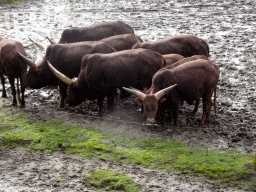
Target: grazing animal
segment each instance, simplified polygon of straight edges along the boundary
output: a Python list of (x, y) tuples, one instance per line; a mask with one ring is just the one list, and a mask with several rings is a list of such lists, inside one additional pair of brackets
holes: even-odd
[(104, 22), (89, 26), (88, 27), (76, 28), (65, 29), (62, 33), (60, 40), (59, 39), (59, 44), (71, 43), (75, 42), (88, 41), (97, 41), (102, 39), (108, 37), (121, 34), (134, 34), (134, 31), (132, 27), (125, 23), (120, 21), (112, 21), (108, 22)]
[[(170, 65), (167, 65), (160, 69), (160, 71), (163, 70), (168, 69), (172, 69), (183, 64), (188, 62), (191, 61), (199, 59), (204, 59), (208, 60), (208, 58), (206, 56), (202, 55), (193, 55), (193, 56), (182, 59)], [(196, 99), (194, 110), (192, 112), (193, 116), (198, 110), (198, 109), (200, 98), (197, 101)], [(168, 104), (167, 106), (165, 102), (164, 104), (159, 106), (161, 106), (161, 112), (165, 111), (164, 110), (164, 108), (168, 108)], [(214, 108), (215, 112), (217, 110), (214, 104)], [(181, 105), (182, 105), (184, 101), (181, 101)]]
[(65, 100), (68, 105), (71, 106), (78, 105), (86, 99), (92, 100), (97, 99), (99, 108), (99, 115), (102, 116), (103, 112), (103, 100), (107, 95), (108, 103), (108, 109), (113, 110), (115, 90), (124, 86), (131, 86), (140, 89), (147, 87), (150, 87), (153, 75), (161, 68), (165, 65), (165, 61), (161, 54), (145, 49), (139, 49), (133, 50), (131, 49), (108, 54), (95, 53), (97, 54), (88, 54), (83, 57), (80, 73), (77, 80), (73, 81), (69, 78), (59, 72), (55, 69), (51, 67), (56, 76), (68, 85), (67, 96)]
[[(2, 38), (0, 36), (0, 76), (3, 89), (2, 96), (3, 97), (7, 97), (6, 93), (5, 84), (5, 80), (4, 75), (6, 75), (10, 83), (13, 97), (13, 105), (17, 104), (16, 94), (15, 83), (15, 79), (17, 79), (17, 90), (18, 100), (22, 108), (25, 106), (25, 102), (24, 97), (25, 87), (24, 82), (27, 70), (27, 66), (25, 62), (20, 58), (16, 51), (19, 51), (23, 56), (27, 56), (26, 55), (23, 44), (17, 41), (11, 40), (12, 39)], [(20, 97), (20, 93), (19, 82), (20, 80), (21, 92), (22, 97)]]
[(60, 102), (60, 107), (64, 107), (64, 100), (66, 96), (67, 85), (58, 79), (51, 71), (47, 63), (47, 60), (51, 62), (54, 67), (62, 73), (71, 78), (77, 77), (79, 74), (81, 66), (81, 62), (84, 55), (92, 53), (111, 53), (117, 51), (107, 44), (101, 41), (87, 41), (85, 42), (81, 42), (65, 44), (53, 44), (49, 45), (46, 51), (46, 55), (43, 57), (39, 55), (36, 62), (31, 61), (25, 57), (22, 57), (30, 67), (26, 77), (26, 86), (35, 89), (39, 89), (46, 86), (59, 86), (61, 99)]
[(147, 41), (140, 43), (135, 44), (132, 49), (142, 48), (149, 49), (153, 51), (158, 52), (163, 55), (168, 54), (179, 54), (185, 57), (189, 57), (195, 55), (204, 55), (209, 58), (209, 47), (207, 43), (203, 40), (193, 35), (176, 35), (178, 36), (174, 36), (159, 40), (155, 42)]
[(167, 54), (163, 55), (163, 56), (166, 61), (166, 65), (171, 65), (180, 60), (184, 59), (185, 57), (182, 56), (178, 54)]
[[(190, 104), (197, 100), (201, 97), (203, 98), (203, 114), (200, 123), (201, 126), (203, 126), (205, 121), (210, 119), (210, 115), (212, 103), (211, 97), (214, 91), (215, 93), (219, 75), (220, 71), (217, 65), (216, 65), (209, 60), (200, 59), (192, 61), (183, 64), (172, 69), (159, 70), (152, 78), (152, 84), (150, 93), (146, 94), (140, 91), (132, 89), (124, 88), (123, 89), (137, 96), (137, 101), (142, 102), (144, 107), (144, 111), (147, 116), (147, 123), (154, 123), (155, 119), (158, 109), (158, 102), (161, 103), (167, 100), (169, 107), (172, 111), (172, 113), (174, 120), (174, 125), (178, 125), (178, 114), (180, 101), (182, 100), (186, 101)], [(214, 103), (216, 103), (216, 94), (215, 94)], [(162, 97), (166, 94), (166, 98)]]
[(137, 43), (143, 42), (143, 40), (139, 37), (134, 34), (120, 34), (122, 35), (117, 35), (109, 37), (102, 39), (102, 41), (108, 44), (114, 48), (118, 51), (132, 49), (132, 46)]

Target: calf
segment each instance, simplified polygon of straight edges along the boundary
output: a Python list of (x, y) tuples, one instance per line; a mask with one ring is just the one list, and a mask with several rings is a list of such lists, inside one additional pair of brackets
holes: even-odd
[(149, 49), (153, 51), (158, 52), (163, 55), (166, 54), (179, 54), (185, 57), (189, 57), (195, 55), (204, 55), (209, 58), (209, 47), (207, 43), (203, 40), (193, 35), (178, 35), (176, 36), (170, 37), (153, 42), (147, 41), (149, 42), (138, 43), (133, 46), (133, 49), (142, 48)]
[(137, 49), (135, 50), (126, 50), (108, 54), (102, 54), (98, 53), (94, 54), (88, 54), (83, 57), (81, 69), (78, 79), (74, 82), (70, 79), (52, 67), (51, 68), (55, 75), (68, 85), (67, 98), (65, 99), (66, 103), (70, 106), (78, 105), (86, 99), (91, 99), (89, 100), (97, 99), (99, 108), (99, 115), (102, 116), (103, 112), (103, 100), (107, 95), (108, 101), (108, 107), (111, 111), (113, 107), (115, 90), (124, 86), (131, 86), (140, 89), (151, 86), (152, 76), (161, 68), (165, 65), (165, 61), (161, 54), (145, 49)]
[[(0, 37), (0, 76), (3, 89), (2, 97), (7, 97), (5, 87), (5, 82), (4, 75), (6, 75), (10, 83), (13, 97), (13, 105), (17, 104), (16, 94), (15, 83), (15, 79), (17, 79), (17, 88), (18, 100), (22, 108), (23, 107), (25, 106), (24, 94), (25, 90), (24, 82), (27, 70), (27, 66), (25, 62), (20, 58), (16, 51), (19, 51), (23, 56), (27, 56), (26, 55), (23, 44), (17, 41), (12, 40)], [(20, 96), (19, 82), (20, 81), (22, 99)]]
[[(210, 115), (212, 103), (211, 97), (214, 91), (215, 93), (220, 71), (218, 66), (211, 62), (210, 60), (199, 59), (197, 60), (191, 61), (176, 67), (172, 69), (167, 69), (158, 71), (152, 78), (152, 84), (150, 93), (146, 94), (140, 91), (132, 89), (124, 88), (128, 92), (137, 96), (138, 97), (137, 101), (142, 102), (144, 107), (144, 111), (147, 116), (147, 123), (154, 123), (156, 114), (158, 110), (158, 102), (161, 103), (167, 100), (174, 119), (174, 125), (178, 125), (178, 116), (179, 104), (181, 100), (187, 101), (190, 105), (196, 100), (198, 100), (201, 96), (203, 99), (203, 114), (200, 123), (201, 126), (203, 126), (205, 121), (210, 119)], [(162, 97), (166, 94), (166, 98)], [(216, 101), (216, 95), (215, 98)]]

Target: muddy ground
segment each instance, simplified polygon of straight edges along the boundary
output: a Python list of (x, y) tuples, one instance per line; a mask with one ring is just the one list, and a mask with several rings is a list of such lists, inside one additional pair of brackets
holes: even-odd
[[(188, 115), (193, 110), (193, 106), (185, 105), (181, 107), (179, 117), (181, 124), (177, 127), (173, 127), (171, 122), (166, 122), (153, 126), (144, 125), (146, 119), (139, 111), (139, 106), (132, 97), (122, 100), (116, 99), (116, 107), (113, 113), (105, 112), (103, 118), (98, 118), (97, 113), (98, 108), (95, 101), (87, 101), (76, 107), (58, 109), (59, 99), (58, 89), (53, 87), (46, 87), (39, 90), (26, 89), (26, 108), (7, 107), (15, 113), (20, 110), (29, 114), (33, 114), (38, 120), (61, 119), (68, 123), (97, 127), (103, 131), (118, 135), (124, 134), (132, 138), (147, 137), (181, 140), (185, 141), (192, 145), (200, 144), (206, 149), (218, 149), (222, 150), (235, 149), (242, 153), (249, 153), (253, 154), (256, 148), (256, 133), (255, 116), (256, 108), (255, 95), (256, 83), (255, 76), (256, 70), (254, 53), (256, 48), (255, 43), (256, 18), (255, 1), (239, 0), (216, 1), (205, 0), (185, 1), (179, 0), (169, 1), (165, 0), (147, 1), (142, 0), (138, 1), (132, 0), (127, 1), (93, 0), (89, 1), (65, 0), (61, 1), (53, 0), (33, 0), (12, 5), (0, 5), (0, 36), (10, 38), (21, 42), (25, 45), (29, 43), (28, 36), (46, 45), (50, 44), (44, 37), (49, 36), (57, 42), (64, 28), (86, 26), (104, 21), (120, 20), (126, 22), (134, 28), (136, 34), (144, 40), (157, 40), (169, 36), (180, 34), (191, 34), (196, 35), (208, 42), (210, 49), (210, 59), (220, 67), (221, 72), (217, 92), (218, 112), (216, 117), (213, 113), (210, 123), (201, 128), (197, 125), (202, 113), (202, 104), (194, 118)], [(148, 170), (138, 167), (119, 165), (112, 162), (91, 161), (59, 154), (54, 154), (50, 156), (45, 156), (24, 151), (2, 150), (0, 157), (1, 166), (0, 179), (0, 190), (5, 191), (21, 190), (28, 191), (87, 191), (81, 182), (81, 175), (97, 167), (106, 167), (118, 170), (125, 170), (139, 182), (143, 183), (143, 190), (148, 191), (200, 191), (237, 191), (237, 189), (224, 188), (205, 182), (199, 182), (183, 176), (161, 173), (154, 170)], [(8, 87), (9, 99), (0, 98), (0, 104), (5, 107), (10, 105), (11, 97), (11, 91)], [(35, 60), (35, 52), (31, 49), (26, 49), (28, 57)], [(68, 179), (60, 180), (63, 168), (68, 175)], [(46, 167), (56, 167), (54, 173)], [(82, 172), (73, 171), (77, 169)]]

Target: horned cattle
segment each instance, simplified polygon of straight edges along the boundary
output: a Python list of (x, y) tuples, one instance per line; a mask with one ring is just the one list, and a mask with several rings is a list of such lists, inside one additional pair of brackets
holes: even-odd
[(84, 55), (91, 53), (99, 53), (97, 52), (105, 53), (109, 53), (117, 51), (107, 44), (101, 41), (88, 41), (84, 42), (80, 42), (67, 44), (53, 44), (49, 45), (46, 51), (46, 55), (41, 57), (37, 50), (38, 55), (36, 63), (24, 57), (22, 57), (30, 67), (26, 77), (26, 86), (35, 89), (39, 89), (46, 86), (59, 86), (60, 90), (61, 99), (60, 103), (60, 107), (64, 107), (64, 100), (66, 96), (67, 85), (61, 81), (51, 72), (47, 63), (47, 60), (51, 62), (54, 67), (62, 73), (71, 78), (77, 77), (79, 74), (81, 66), (81, 62)]
[(103, 115), (103, 99), (107, 96), (109, 109), (113, 111), (114, 96), (116, 88), (120, 88), (124, 86), (131, 86), (135, 88), (142, 89), (146, 87), (150, 87), (153, 75), (161, 68), (165, 65), (165, 61), (161, 54), (145, 49), (139, 49), (133, 50), (131, 49), (108, 54), (95, 53), (97, 54), (88, 54), (83, 57), (83, 59), (80, 73), (77, 80), (73, 81), (53, 68), (52, 69), (58, 78), (59, 78), (68, 85), (67, 98), (65, 99), (66, 103), (70, 106), (78, 105), (86, 99), (92, 100), (97, 99), (99, 108), (99, 115)]
[[(199, 59), (204, 59), (208, 60), (208, 58), (206, 56), (202, 55), (192, 55), (194, 56), (184, 58), (179, 60), (176, 62), (172, 64), (167, 65), (160, 69), (159, 71), (168, 69), (172, 69), (183, 64), (188, 62), (191, 61)], [(198, 109), (200, 98), (197, 101), (196, 99), (194, 110), (192, 112), (193, 116), (198, 110)], [(164, 113), (165, 109), (168, 108), (168, 104), (167, 106), (165, 102), (164, 104), (159, 106), (161, 106), (161, 112)], [(184, 101), (181, 101), (181, 103), (182, 105)], [(216, 110), (216, 108), (214, 104), (215, 109), (214, 107), (215, 112)]]
[[(150, 93), (146, 94), (140, 91), (132, 89), (124, 88), (128, 92), (137, 96), (139, 98), (136, 100), (142, 102), (144, 107), (144, 111), (147, 116), (147, 123), (154, 123), (155, 119), (158, 109), (158, 102), (161, 103), (167, 100), (174, 119), (174, 125), (178, 125), (178, 114), (180, 101), (182, 100), (186, 101), (190, 104), (197, 100), (201, 97), (203, 98), (203, 114), (200, 123), (201, 126), (203, 126), (205, 121), (210, 119), (210, 117), (212, 102), (211, 98), (213, 93), (216, 92), (216, 88), (220, 72), (218, 66), (213, 63), (209, 60), (201, 59), (191, 61), (183, 64), (172, 69), (159, 70), (152, 78), (152, 84)], [(214, 103), (216, 103), (216, 95), (215, 93)], [(166, 98), (163, 96), (166, 95)]]

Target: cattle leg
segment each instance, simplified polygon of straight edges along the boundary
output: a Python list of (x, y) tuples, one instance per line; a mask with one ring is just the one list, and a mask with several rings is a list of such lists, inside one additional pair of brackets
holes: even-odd
[(193, 112), (192, 110), (192, 115), (196, 115), (194, 114), (198, 111), (198, 107), (199, 105), (200, 99), (196, 100), (195, 106)]
[(209, 120), (208, 121), (210, 120), (210, 116), (212, 103), (211, 96), (213, 94), (211, 94), (203, 96), (203, 114), (201, 120), (200, 125), (203, 127), (205, 120)]
[(103, 101), (105, 97), (106, 96), (98, 96), (97, 101), (99, 109), (99, 116), (102, 117), (103, 115)]
[(6, 93), (5, 84), (5, 79), (3, 75), (4, 74), (0, 74), (2, 86), (3, 92), (2, 91), (2, 96), (3, 98), (7, 97)]
[(110, 92), (107, 94), (107, 97), (108, 107), (107, 107), (109, 111), (113, 111), (114, 109), (114, 102), (115, 94), (115, 90)]
[(174, 126), (178, 126), (179, 122), (178, 121), (179, 105), (179, 102), (178, 104), (174, 103), (173, 102), (172, 109), (172, 114), (174, 121)]
[(10, 79), (9, 77), (9, 80), (11, 87), (13, 98), (13, 105), (17, 105), (16, 92), (15, 87), (15, 85), (14, 82), (15, 84), (14, 80), (16, 79), (12, 78)]
[(64, 100), (67, 96), (67, 92), (66, 94), (67, 89), (67, 85), (61, 82), (59, 84), (60, 97), (61, 95), (60, 103), (59, 107), (62, 108), (66, 105), (64, 105)]
[(21, 104), (20, 90), (19, 82), (19, 78), (17, 78), (17, 85), (16, 83), (17, 91), (17, 95), (19, 104)]
[(24, 82), (24, 78), (22, 77), (20, 78), (21, 92), (21, 103), (20, 107), (25, 107), (25, 101), (24, 96), (25, 98), (24, 94), (25, 90)]

